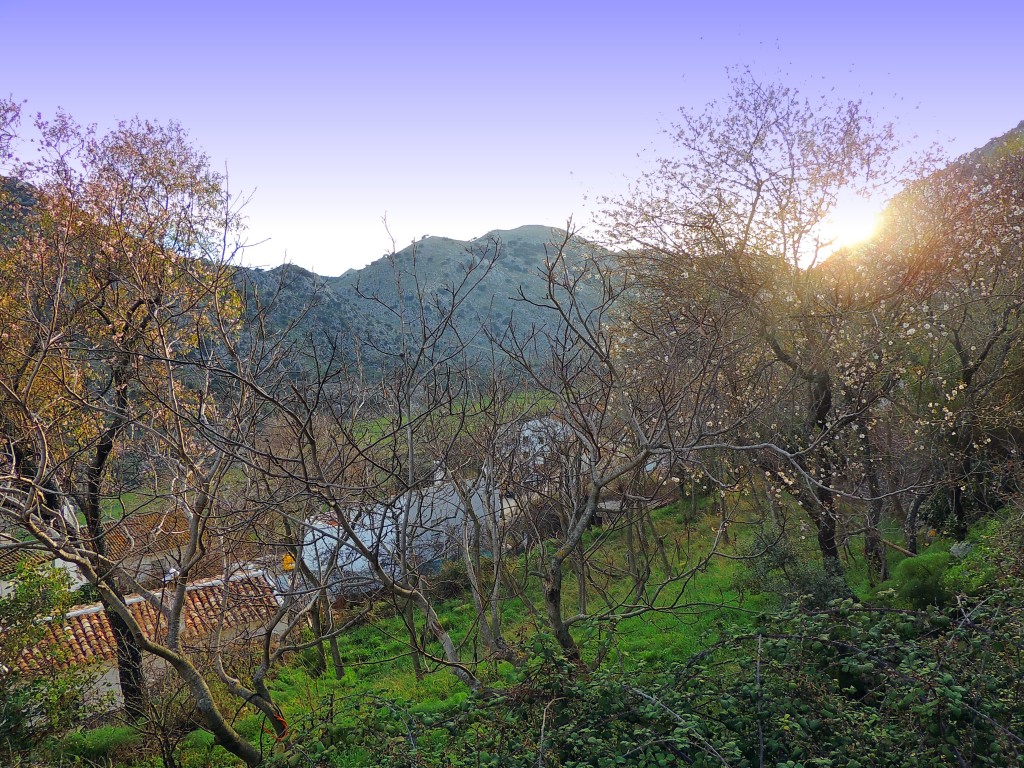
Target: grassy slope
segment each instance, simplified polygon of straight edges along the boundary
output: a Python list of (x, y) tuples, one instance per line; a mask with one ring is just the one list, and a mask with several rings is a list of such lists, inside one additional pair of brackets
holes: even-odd
[[(298, 739), (315, 742), (317, 729), (327, 722), (336, 734), (353, 726), (359, 707), (378, 706), (400, 717), (402, 712), (445, 714), (469, 697), (466, 688), (440, 664), (432, 664), (422, 681), (416, 679), (408, 650), (406, 629), (391, 607), (384, 604), (375, 607), (369, 620), (339, 638), (347, 673), (338, 681), (331, 670), (316, 678), (310, 675), (301, 654), (278, 671), (270, 687)], [(629, 671), (663, 667), (684, 660), (717, 641), (726, 627), (749, 625), (759, 611), (772, 608), (772, 597), (749, 590), (744, 561), (735, 558), (749, 548), (756, 530), (741, 523), (733, 526), (732, 541), (682, 590), (665, 590), (656, 602), (679, 607), (621, 621), (615, 629), (604, 663)], [(653, 513), (657, 529), (674, 561), (676, 554), (708, 552), (714, 538), (715, 516), (706, 514), (688, 534), (676, 504)], [(522, 601), (514, 598), (504, 606), (505, 638), (527, 650), (544, 627), (542, 617), (531, 616)], [(234, 766), (239, 763), (222, 748), (212, 746), (209, 734), (197, 730), (186, 739), (181, 752), (181, 766)], [(441, 604), (438, 614), (457, 642), (471, 635), (474, 617), (468, 598), (458, 597)], [(870, 586), (860, 551), (861, 542), (852, 542), (847, 563), (850, 586), (863, 598), (891, 587), (890, 583)], [(610, 639), (605, 626), (596, 622), (576, 626), (573, 632), (589, 662)], [(274, 751), (261, 715), (248, 714), (235, 723), (240, 733)], [(515, 670), (508, 662), (481, 665), (479, 675), (488, 685), (498, 688), (515, 681)], [(332, 766), (373, 766), (373, 756), (356, 747), (336, 756)], [(612, 562), (624, 563), (624, 547), (619, 533), (594, 531), (588, 536), (607, 536), (605, 548)], [(565, 606), (575, 605), (576, 587), (571, 575), (566, 582)], [(533, 583), (529, 596), (540, 608), (539, 586)], [(813, 542), (806, 541), (806, 556), (815, 558)], [(932, 545), (936, 550), (948, 550), (948, 543), (939, 541)], [(903, 558), (893, 553), (893, 565)], [(150, 759), (137, 765), (157, 765)]]
[[(373, 619), (341, 636), (340, 647), (347, 666), (345, 677), (338, 681), (331, 670), (316, 679), (309, 674), (299, 656), (278, 672), (271, 688), (293, 728), (301, 731), (325, 718), (342, 728), (351, 723), (356, 707), (371, 701), (399, 710), (442, 713), (461, 703), (469, 694), (464, 685), (437, 663), (421, 681), (415, 678), (403, 623), (385, 604), (375, 610)], [(753, 532), (738, 525), (731, 544), (721, 547), (722, 557), (717, 557), (682, 590), (668, 589), (658, 596), (657, 605), (679, 604), (683, 607), (624, 620), (617, 625), (605, 662), (627, 669), (666, 665), (684, 659), (717, 640), (724, 626), (747, 622), (764, 604), (763, 596), (746, 592), (742, 587), (743, 562), (732, 558), (748, 545)], [(685, 560), (688, 545), (692, 562), (713, 544), (715, 519), (711, 515), (701, 520), (688, 535), (681, 523), (682, 517), (673, 504), (654, 513), (658, 534), (664, 537), (672, 561), (677, 553)], [(543, 627), (543, 617), (532, 617), (521, 600), (512, 599), (504, 606), (505, 637), (527, 650)], [(235, 765), (234, 759), (218, 746), (211, 749), (206, 735), (198, 732), (188, 739), (183, 754), (183, 765)], [(466, 597), (442, 603), (438, 614), (457, 642), (470, 635), (473, 625), (473, 610)], [(595, 622), (573, 628), (586, 660), (592, 660), (609, 638), (606, 628)], [(489, 686), (500, 687), (514, 681), (514, 669), (508, 662), (481, 666), (480, 676)], [(264, 729), (262, 716), (248, 715), (235, 724), (246, 737), (259, 740)], [(589, 536), (608, 535), (606, 549), (612, 561), (624, 562), (624, 549), (620, 534), (595, 531)], [(342, 759), (341, 765), (374, 765), (372, 757), (355, 748)], [(577, 598), (575, 579), (570, 576), (565, 583), (565, 606), (574, 606)], [(529, 596), (538, 608), (542, 607), (538, 584), (532, 584)], [(612, 587), (610, 594), (620, 598), (622, 588)], [(264, 745), (272, 746), (264, 734)]]

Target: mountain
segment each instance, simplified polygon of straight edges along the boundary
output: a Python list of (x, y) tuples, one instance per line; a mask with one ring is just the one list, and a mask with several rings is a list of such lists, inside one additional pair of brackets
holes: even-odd
[[(282, 330), (294, 321), (293, 333), (338, 340), (353, 352), (358, 343), (364, 356), (373, 356), (374, 349), (393, 349), (399, 338), (400, 316), (416, 321), (421, 295), (428, 307), (427, 316), (434, 321), (451, 306), (452, 296), (466, 294), (456, 313), (456, 328), (463, 338), (474, 335), (482, 327), (499, 334), (511, 323), (521, 332), (533, 327), (548, 328), (556, 321), (552, 313), (529, 303), (543, 298), (548, 286), (543, 274), (545, 259), (554, 253), (565, 237), (564, 230), (533, 224), (510, 230), (495, 230), (473, 240), (463, 241), (430, 235), (392, 255), (384, 256), (363, 268), (335, 277), (322, 277), (290, 264), (270, 270), (244, 269), (239, 272), (255, 288), (271, 329)], [(585, 241), (576, 241), (564, 249), (569, 267), (579, 267), (591, 255), (607, 263), (610, 253)], [(574, 294), (584, 306), (594, 306), (601, 295), (597, 281), (581, 284)]]

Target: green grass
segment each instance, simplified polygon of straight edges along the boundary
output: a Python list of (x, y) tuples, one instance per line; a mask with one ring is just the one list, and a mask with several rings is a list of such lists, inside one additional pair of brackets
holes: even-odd
[(115, 497), (103, 499), (101, 503), (101, 508), (104, 519), (112, 521), (121, 519), (133, 513), (145, 514), (158, 512), (166, 503), (165, 497), (149, 491), (136, 490), (124, 492)]
[[(361, 707), (378, 706), (397, 713), (443, 716), (458, 709), (470, 692), (443, 664), (429, 663), (423, 679), (416, 678), (409, 650), (407, 630), (394, 609), (381, 602), (373, 611), (371, 620), (340, 636), (339, 645), (346, 667), (344, 676), (337, 680), (332, 669), (315, 678), (296, 655), (275, 673), (270, 687), (292, 729), (305, 739), (329, 741), (323, 722), (341, 734), (355, 726)], [(658, 591), (654, 604), (659, 610), (620, 620), (597, 619), (580, 622), (572, 628), (585, 662), (592, 663), (602, 653), (605, 663), (630, 672), (664, 668), (687, 659), (721, 639), (730, 629), (752, 625), (761, 611), (774, 607), (772, 596), (750, 591), (743, 555), (749, 551), (757, 526), (743, 523), (742, 507), (739, 521), (730, 528), (732, 541), (690, 578)], [(696, 565), (713, 541), (717, 518), (707, 500), (703, 500), (691, 530), (683, 524), (690, 514), (689, 501), (673, 504), (652, 513), (652, 519), (674, 569)], [(503, 633), (509, 642), (528, 653), (536, 636), (546, 630), (539, 582), (532, 578), (527, 594), (542, 615), (531, 616), (521, 599), (509, 599), (504, 605)], [(475, 616), (468, 595), (438, 605), (438, 616), (456, 643), (465, 643), (463, 657), (473, 657), (470, 639), (475, 629)], [(607, 567), (625, 570), (625, 538), (621, 531), (594, 529), (585, 534), (584, 546), (600, 545), (600, 558)], [(198, 736), (182, 747), (183, 764), (221, 766), (231, 758), (202, 745)], [(475, 672), (489, 686), (500, 688), (518, 680), (515, 668), (507, 662), (480, 663)], [(330, 766), (373, 766), (375, 759), (356, 744), (335, 748)], [(249, 714), (235, 724), (243, 735), (273, 749), (262, 717)], [(853, 546), (846, 565), (852, 585), (857, 592), (870, 592), (863, 562)], [(562, 595), (566, 613), (574, 612), (578, 595), (576, 579), (569, 568)], [(628, 579), (609, 579), (608, 597), (615, 603), (629, 597)], [(651, 585), (659, 584), (665, 576), (658, 556), (652, 555)], [(806, 543), (808, 557), (816, 557), (813, 536)], [(427, 648), (429, 653), (440, 657), (441, 649), (432, 641)], [(599, 596), (594, 592), (590, 608), (600, 613)]]
[[(744, 502), (736, 501), (730, 542), (721, 546), (719, 555), (702, 564), (699, 556), (710, 548), (719, 519), (711, 499), (701, 499), (694, 521), (689, 499), (654, 511), (650, 516), (673, 569), (701, 566), (689, 579), (674, 582), (656, 593), (653, 586), (666, 580), (660, 556), (652, 553), (649, 595), (657, 610), (629, 618), (602, 617), (577, 623), (572, 630), (585, 662), (592, 666), (600, 655), (606, 667), (640, 676), (680, 664), (738, 629), (756, 626), (764, 613), (777, 609), (783, 596), (754, 584), (746, 560), (759, 529), (752, 512), (746, 521)], [(407, 631), (395, 608), (382, 601), (375, 605), (368, 620), (338, 638), (346, 668), (339, 680), (331, 668), (317, 677), (309, 671), (310, 652), (295, 654), (273, 674), (269, 685), (293, 733), (288, 756), (304, 766), (374, 766), (379, 760), (352, 736), (370, 717), (385, 723), (449, 721), (464, 708), (471, 693), (442, 663), (426, 662), (424, 676), (418, 680), (410, 655)], [(949, 542), (941, 539), (931, 542), (917, 562), (889, 550), (891, 581), (872, 585), (863, 555), (863, 539), (850, 539), (842, 557), (849, 586), (861, 599), (889, 601), (896, 606), (922, 599), (916, 592), (901, 593), (902, 585), (926, 582), (933, 576), (917, 573), (934, 559), (937, 570), (947, 573)], [(606, 576), (607, 597), (615, 606), (630, 596), (624, 533), (611, 527), (587, 531), (582, 546), (596, 549), (601, 566), (620, 573)], [(503, 609), (505, 639), (529, 656), (539, 635), (546, 634), (540, 583), (533, 577), (526, 594), (542, 614), (534, 617), (521, 599), (507, 599)], [(462, 650), (463, 658), (472, 659), (476, 616), (467, 594), (436, 605), (442, 623)], [(238, 762), (201, 730), (188, 735), (180, 750), (182, 768), (225, 768)], [(478, 663), (473, 669), (486, 686), (498, 689), (521, 683), (523, 673), (507, 661)], [(234, 723), (241, 733), (273, 755), (279, 751), (263, 717), (245, 708)], [(821, 563), (813, 533), (792, 542), (802, 560), (810, 564)], [(575, 613), (579, 585), (568, 566), (563, 595), (564, 613)], [(427, 728), (421, 734), (422, 741), (452, 737), (443, 730)], [(987, 572), (974, 573), (968, 560), (962, 580), (990, 578)], [(591, 590), (591, 611), (602, 614), (600, 596)], [(885, 539), (902, 542), (899, 529), (883, 530)], [(440, 657), (441, 647), (430, 641), (427, 653)], [(990, 530), (974, 537), (980, 551)], [(520, 573), (526, 567), (521, 558), (511, 564)], [(795, 525), (800, 521), (796, 507), (789, 521)], [(718, 669), (723, 676), (736, 673), (725, 666)], [(444, 755), (443, 745), (428, 748)]]

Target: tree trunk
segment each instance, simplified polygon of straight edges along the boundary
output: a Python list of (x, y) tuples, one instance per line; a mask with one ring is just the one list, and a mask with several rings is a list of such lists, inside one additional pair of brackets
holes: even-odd
[(625, 536), (625, 541), (627, 569), (633, 581), (634, 589), (640, 582), (640, 571), (638, 563), (638, 558), (636, 550), (636, 543), (634, 539), (634, 530), (632, 518), (629, 518), (624, 532)]
[(815, 527), (819, 549), (826, 572), (844, 579), (845, 575), (840, 558), (838, 539), (838, 517), (834, 507), (834, 496), (828, 489), (820, 487), (809, 493), (806, 488), (796, 491), (790, 490), (807, 512), (808, 516)]
[(422, 660), (422, 656), (416, 627), (414, 606), (411, 600), (406, 600), (401, 612), (402, 617), (408, 633), (411, 652), (411, 659), (416, 680), (421, 681), (424, 677), (424, 672)]
[[(146, 690), (142, 654), (137, 641), (124, 619), (112, 608), (112, 604), (101, 590), (101, 601), (115, 640), (118, 676), (126, 713), (131, 721), (146, 716)], [(99, 484), (90, 479), (83, 509), (93, 549), (99, 557), (106, 557), (105, 534), (102, 523), (99, 504)], [(124, 598), (112, 575), (97, 569), (98, 575), (114, 595), (114, 599), (124, 602)]]
[(879, 529), (880, 513), (874, 509), (873, 503), (867, 519), (868, 524), (865, 533), (864, 552), (868, 567), (869, 582), (873, 587), (876, 582), (886, 581), (889, 577), (885, 545)]
[(161, 757), (163, 768), (179, 768), (175, 756), (175, 745), (169, 737), (166, 735), (159, 737)]
[(206, 682), (192, 666), (186, 662), (171, 662), (179, 675), (190, 688), (205, 726), (214, 736), (215, 742), (242, 760), (250, 767), (259, 766), (263, 760), (263, 754), (240, 735), (227, 721), (214, 702), (212, 692)]
[(716, 467), (717, 481), (723, 485), (716, 484), (713, 488), (712, 492), (717, 496), (716, 501), (719, 513), (720, 524), (719, 526), (721, 542), (725, 545), (730, 545), (730, 536), (728, 528), (728, 508), (724, 492), (724, 480), (723, 463), (720, 456), (716, 462)]
[(648, 511), (644, 510), (642, 513), (643, 516), (641, 524), (645, 524), (649, 527), (650, 533), (661, 561), (665, 577), (670, 578), (674, 576), (675, 572), (669, 560), (668, 556), (664, 543), (664, 537), (659, 536), (655, 524)]
[(950, 509), (953, 521), (952, 532), (957, 541), (962, 541), (966, 539), (969, 527), (968, 495), (965, 489), (970, 481), (974, 462), (974, 453), (971, 441), (967, 440), (965, 445), (961, 448), (962, 456), (958, 468), (958, 476), (953, 478), (950, 494)]
[(840, 560), (836, 536), (836, 521), (833, 515), (827, 513), (822, 516), (822, 521), (818, 528), (818, 540), (825, 570), (833, 575), (844, 576), (842, 564)]
[(918, 494), (914, 499), (904, 521), (904, 534), (906, 546), (909, 551), (915, 554), (918, 552), (918, 530), (919, 512), (921, 507), (928, 496), (924, 494)]
[(324, 634), (320, 614), (320, 600), (318, 596), (317, 604), (309, 613), (309, 617), (312, 631), (316, 643), (314, 647), (316, 660), (314, 666), (310, 671), (314, 677), (319, 677), (325, 673), (327, 668), (327, 661), (323, 638)]
[(824, 489), (819, 489), (815, 496), (819, 509), (817, 514), (812, 514), (811, 517), (817, 528), (817, 538), (824, 568), (827, 574), (840, 578), (845, 582), (845, 573), (840, 558), (837, 536), (837, 529), (838, 517), (834, 507), (834, 499), (832, 493)]
[(865, 472), (871, 497), (868, 504), (864, 548), (870, 584), (874, 585), (876, 576), (879, 581), (885, 581), (889, 577), (886, 552), (880, 529), (885, 504), (881, 496), (881, 487), (874, 458), (870, 435), (867, 424), (861, 422), (859, 426), (860, 434), (864, 435)]
[(340, 650), (336, 636), (332, 634), (329, 640), (329, 645), (336, 679), (340, 680), (344, 677), (345, 669), (343, 659), (341, 655)]
[[(87, 471), (85, 493), (81, 503), (93, 550), (99, 558), (106, 558), (107, 552), (101, 505), (101, 483), (116, 440), (126, 424), (126, 418), (122, 415), (127, 407), (127, 386), (123, 380), (130, 361), (125, 356), (114, 369), (116, 416), (100, 435)], [(121, 616), (116, 613), (107, 599), (100, 597), (115, 638), (118, 675), (126, 712), (132, 721), (146, 716), (146, 692), (142, 656), (138, 642)], [(111, 590), (115, 599), (123, 602), (123, 596), (111, 573), (96, 568), (99, 577)]]
[(722, 543), (726, 545), (730, 545), (730, 535), (728, 525), (729, 520), (728, 515), (728, 509), (725, 498), (721, 490), (718, 490), (718, 503), (720, 515), (720, 526)]
[(500, 642), (500, 627), (492, 627), (482, 591), (480, 574), (478, 570), (482, 562), (480, 554), (478, 529), (475, 533), (474, 543), (471, 547), (467, 533), (464, 529), (462, 553), (464, 563), (470, 585), (470, 592), (477, 618), (481, 639), (488, 654), (493, 656), (498, 654)]
[(561, 563), (553, 558), (550, 563), (544, 585), (544, 600), (549, 622), (556, 640), (569, 659), (578, 660), (580, 655), (579, 650), (562, 616), (562, 570)]
[[(815, 487), (812, 494), (818, 510), (818, 515), (811, 514), (812, 520), (817, 525), (817, 536), (825, 572), (845, 582), (845, 574), (840, 558), (837, 538), (838, 516), (834, 495), (827, 485), (833, 475), (834, 464), (826, 446), (817, 451), (817, 477), (821, 485)], [(831, 381), (828, 373), (817, 373), (811, 381), (811, 397), (807, 428), (808, 438), (817, 431), (820, 435), (828, 429), (828, 420), (833, 404)]]
[(417, 590), (414, 594), (415, 598), (426, 618), (427, 627), (442, 646), (446, 660), (456, 676), (473, 691), (478, 691), (481, 687), (480, 682), (470, 670), (460, 662), (457, 648), (451, 638), (450, 634), (443, 628), (437, 615), (429, 601), (421, 591)]
[(110, 607), (104, 599), (104, 611), (115, 639), (118, 676), (126, 713), (130, 721), (135, 721), (145, 716), (146, 688), (144, 674), (142, 653), (130, 629), (119, 614)]

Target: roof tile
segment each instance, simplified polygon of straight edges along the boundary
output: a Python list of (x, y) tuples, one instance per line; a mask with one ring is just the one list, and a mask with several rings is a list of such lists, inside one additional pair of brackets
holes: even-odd
[[(219, 626), (236, 631), (254, 625), (262, 625), (279, 606), (272, 585), (263, 571), (240, 574), (228, 580), (226, 591), (224, 580), (218, 579), (188, 585), (182, 615), (183, 628), (181, 635), (183, 646), (201, 646)], [(101, 603), (72, 609), (61, 621), (52, 620), (48, 623), (46, 636), (34, 647), (25, 650), (17, 663), (24, 673), (38, 672), (51, 668), (63, 669), (100, 661), (113, 662), (116, 658), (116, 640)], [(167, 628), (164, 616), (140, 596), (130, 596), (127, 600), (131, 612), (148, 638), (159, 640), (165, 637)]]

